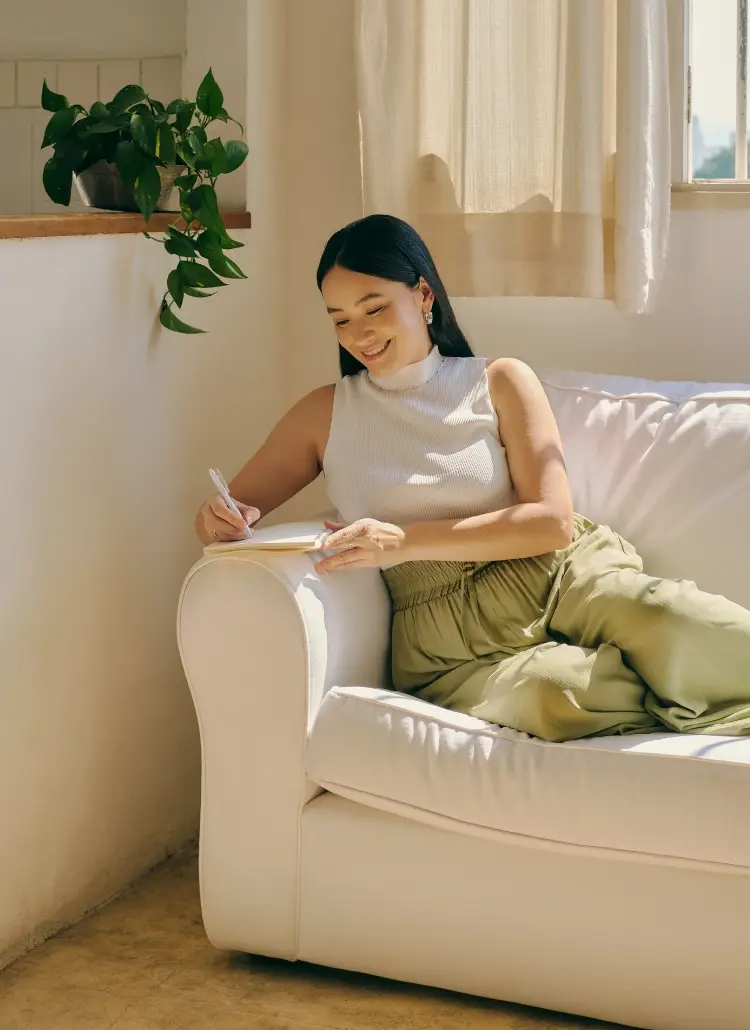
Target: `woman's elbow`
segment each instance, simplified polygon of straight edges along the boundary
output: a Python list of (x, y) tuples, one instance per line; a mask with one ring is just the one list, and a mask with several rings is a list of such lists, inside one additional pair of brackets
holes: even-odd
[(558, 551), (571, 546), (575, 530), (574, 510), (559, 506), (550, 507), (546, 511), (547, 518), (545, 519), (550, 551)]
[(565, 508), (563, 509), (555, 509), (550, 515), (550, 531), (554, 541), (554, 549), (563, 549), (568, 547), (573, 542), (575, 525), (574, 520), (574, 514), (572, 509)]

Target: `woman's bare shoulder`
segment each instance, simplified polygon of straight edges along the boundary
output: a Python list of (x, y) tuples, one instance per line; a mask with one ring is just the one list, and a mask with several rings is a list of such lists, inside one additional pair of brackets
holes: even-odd
[(311, 391), (304, 395), (295, 407), (298, 415), (306, 427), (306, 431), (314, 440), (319, 462), (321, 463), (327, 445), (333, 414), (333, 408), (336, 384), (327, 384)]

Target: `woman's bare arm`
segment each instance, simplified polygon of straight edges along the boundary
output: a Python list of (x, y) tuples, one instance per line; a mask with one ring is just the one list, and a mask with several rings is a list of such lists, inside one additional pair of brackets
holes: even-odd
[(233, 497), (260, 510), (262, 518), (280, 506), (317, 478), (322, 468), (322, 460), (330, 429), (333, 406), (334, 385), (329, 385), (317, 389), (306, 395), (285, 414), (256, 453), (228, 484)]

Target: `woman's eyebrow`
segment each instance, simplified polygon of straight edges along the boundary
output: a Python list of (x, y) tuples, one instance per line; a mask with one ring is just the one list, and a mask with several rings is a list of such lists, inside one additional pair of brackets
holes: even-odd
[[(369, 300), (383, 298), (383, 295), (378, 293), (368, 293), (357, 301), (355, 306), (358, 306)], [(326, 309), (329, 314), (337, 312), (342, 312), (342, 309), (329, 307)]]

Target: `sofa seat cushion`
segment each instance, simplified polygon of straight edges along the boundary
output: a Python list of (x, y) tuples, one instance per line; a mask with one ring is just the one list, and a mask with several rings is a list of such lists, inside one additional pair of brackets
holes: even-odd
[(600, 848), (632, 855), (720, 863), (740, 872), (750, 869), (750, 820), (747, 815), (750, 792), (750, 739), (661, 733), (550, 743), (427, 703), (410, 696), (379, 688), (337, 687), (326, 694), (310, 734), (307, 752), (307, 774), (323, 788), (369, 805), (464, 833), (492, 836), (502, 833), (543, 842)]

